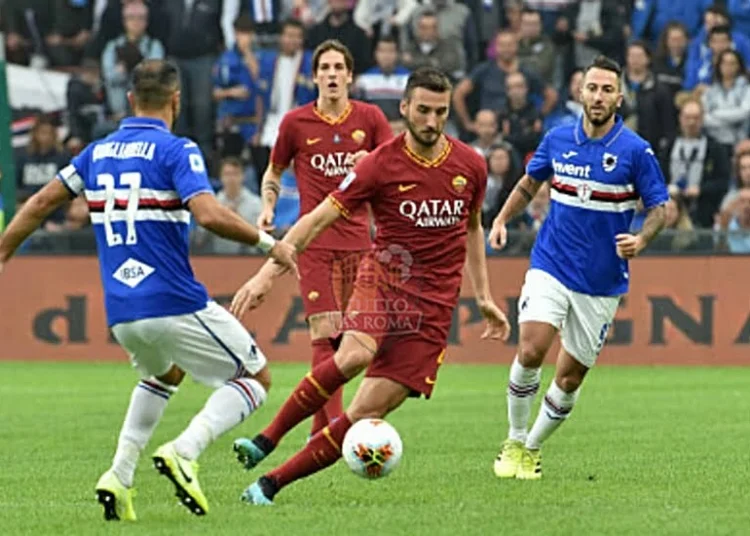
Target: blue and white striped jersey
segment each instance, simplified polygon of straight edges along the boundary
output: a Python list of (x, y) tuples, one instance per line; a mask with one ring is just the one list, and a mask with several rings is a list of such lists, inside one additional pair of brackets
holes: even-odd
[(616, 255), (615, 235), (629, 231), (637, 201), (641, 198), (646, 209), (665, 203), (669, 198), (664, 178), (653, 150), (647, 142), (625, 126), (618, 115), (614, 127), (601, 139), (589, 139), (583, 129), (582, 118), (575, 123), (554, 128), (545, 136), (527, 167), (527, 174), (535, 180), (544, 181), (551, 179), (551, 208), (540, 230), (531, 254), (531, 267), (547, 272), (573, 291), (595, 296), (617, 296), (628, 292), (628, 262)]
[(204, 308), (208, 301), (207, 290), (195, 279), (189, 260), (189, 227), (191, 215), (186, 206), (189, 199), (204, 192), (213, 193), (206, 172), (203, 157), (197, 145), (188, 139), (174, 136), (162, 120), (135, 117), (123, 120), (118, 130), (106, 138), (92, 143), (59, 172), (57, 178), (75, 195), (85, 193), (96, 235), (102, 282), (104, 288), (108, 325), (148, 318), (188, 314)]

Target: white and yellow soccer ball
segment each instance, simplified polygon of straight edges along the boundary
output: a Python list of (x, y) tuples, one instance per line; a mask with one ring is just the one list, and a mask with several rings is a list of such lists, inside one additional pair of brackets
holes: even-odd
[(403, 451), (402, 439), (394, 427), (382, 419), (361, 419), (349, 429), (344, 439), (342, 447), (342, 455), (349, 468), (358, 476), (369, 479), (376, 479), (384, 477), (391, 473), (400, 462)]

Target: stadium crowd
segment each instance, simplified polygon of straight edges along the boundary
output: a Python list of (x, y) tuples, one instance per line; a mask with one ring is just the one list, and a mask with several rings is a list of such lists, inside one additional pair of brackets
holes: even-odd
[[(523, 173), (524, 165), (547, 130), (577, 120), (582, 108), (578, 92), (584, 67), (602, 53), (624, 65), (622, 116), (628, 125), (649, 141), (659, 158), (670, 192), (667, 227), (674, 230), (656, 249), (688, 251), (707, 248), (750, 254), (750, 219), (750, 84), (746, 65), (750, 62), (750, 0), (731, 0), (357, 0), (0, 0), (0, 20), (8, 61), (37, 68), (70, 72), (65, 112), (61, 118), (38, 116), (29, 143), (15, 154), (17, 194), (20, 204), (53, 177), (85, 144), (111, 133), (129, 112), (126, 96), (130, 71), (143, 58), (173, 58), (182, 73), (182, 113), (175, 130), (199, 143), (211, 168), (220, 201), (254, 224), (260, 211), (259, 184), (284, 112), (315, 99), (310, 52), (323, 40), (336, 37), (353, 51), (356, 63), (352, 96), (379, 105), (397, 134), (405, 128), (397, 107), (410, 70), (423, 65), (440, 66), (456, 83), (448, 132), (468, 142), (487, 159), (489, 174), (482, 219), (487, 227)], [(293, 170), (284, 173), (275, 224), (280, 234), (297, 219), (299, 205)], [(44, 225), (47, 233), (85, 229), (88, 224), (86, 202), (77, 199)], [(514, 227), (534, 231), (545, 220), (550, 194), (545, 186)], [(239, 247), (197, 229), (194, 236), (195, 250), (225, 254), (240, 253)], [(59, 121), (66, 127), (66, 139), (58, 139)], [(642, 214), (636, 213), (633, 228), (643, 222)], [(729, 233), (700, 233), (702, 229)], [(522, 239), (515, 247), (528, 247)]]

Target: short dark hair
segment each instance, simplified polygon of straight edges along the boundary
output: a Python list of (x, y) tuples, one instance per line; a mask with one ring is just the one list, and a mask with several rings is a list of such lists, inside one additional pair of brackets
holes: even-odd
[(305, 28), (303, 23), (299, 19), (293, 18), (287, 18), (282, 22), (280, 33), (282, 33), (288, 27), (292, 27), (298, 29), (304, 33)]
[(596, 68), (609, 71), (615, 73), (620, 80), (622, 73), (622, 69), (618, 62), (608, 57), (603, 55), (599, 55), (594, 59), (592, 63), (587, 66), (583, 72), (584, 76), (592, 69)]
[(223, 170), (224, 167), (227, 166), (235, 167), (240, 169), (244, 169), (244, 166), (242, 162), (239, 157), (233, 156), (226, 156), (221, 160), (220, 164), (219, 171)]
[(160, 109), (167, 105), (175, 92), (180, 89), (180, 76), (179, 69), (176, 64), (169, 60), (157, 59), (146, 59), (137, 64), (132, 73), (132, 90), (136, 106), (143, 109), (150, 110)]
[(354, 68), (354, 60), (351, 52), (341, 41), (334, 39), (328, 39), (316, 47), (313, 54), (312, 64), (313, 68), (313, 73), (317, 72), (321, 56), (326, 52), (331, 51), (336, 51), (343, 54), (347, 70), (352, 72)]
[(421, 67), (412, 72), (407, 81), (405, 92), (405, 98), (409, 100), (415, 88), (423, 88), (434, 92), (441, 93), (452, 90), (452, 84), (449, 77), (441, 70), (433, 67)]
[(537, 15), (541, 17), (541, 13), (537, 10), (529, 7), (524, 7), (521, 11), (521, 15), (528, 14)]
[(255, 33), (255, 26), (252, 18), (247, 14), (242, 14), (236, 18), (234, 22), (233, 27), (236, 32), (251, 33)]
[(704, 11), (704, 15), (709, 13), (720, 16), (731, 22), (731, 17), (727, 9), (722, 5), (718, 4), (714, 4), (709, 7)]
[(640, 39), (635, 39), (628, 44), (627, 47), (629, 49), (633, 47), (641, 48), (644, 52), (650, 61), (652, 58), (652, 52), (649, 43), (644, 40)]
[(724, 35), (728, 36), (730, 40), (732, 39), (731, 34), (731, 28), (727, 25), (720, 25), (711, 29), (708, 35), (708, 40), (709, 42), (714, 35)]
[(381, 37), (377, 41), (376, 45), (382, 43), (390, 43), (394, 45), (398, 48), (398, 42), (393, 35), (385, 35)]

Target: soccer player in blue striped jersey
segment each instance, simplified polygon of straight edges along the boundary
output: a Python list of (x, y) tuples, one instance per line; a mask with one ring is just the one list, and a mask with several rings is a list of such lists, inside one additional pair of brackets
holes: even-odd
[(169, 400), (186, 373), (202, 383), (216, 389), (182, 434), (157, 449), (152, 458), (157, 469), (175, 485), (177, 496), (191, 512), (203, 516), (209, 508), (197, 478), (197, 458), (211, 442), (253, 413), (264, 401), (271, 382), (265, 358), (249, 333), (229, 312), (210, 300), (204, 287), (194, 277), (189, 260), (188, 238), (191, 215), (202, 225), (220, 236), (259, 247), (285, 268), (297, 272), (293, 248), (268, 236), (217, 202), (209, 183), (201, 152), (193, 141), (174, 136), (170, 130), (179, 113), (179, 72), (171, 62), (147, 59), (135, 68), (129, 98), (135, 117), (123, 120), (118, 130), (107, 138), (92, 143), (21, 209), (0, 239), (0, 271), (17, 248), (48, 215), (75, 195), (85, 194), (96, 236), (109, 327), (142, 376), (132, 394), (112, 465), (95, 486), (106, 520), (136, 520), (132, 499), (133, 477), (137, 461), (160, 419)]
[[(541, 479), (541, 445), (569, 415), (578, 397), (581, 384), (588, 370), (593, 366), (604, 343), (621, 298), (628, 290), (628, 260), (638, 255), (663, 227), (668, 196), (664, 179), (653, 150), (646, 141), (626, 127), (616, 112), (622, 101), (620, 65), (605, 57), (598, 57), (585, 72), (582, 90), (584, 113), (576, 124), (557, 127), (545, 136), (528, 165), (526, 171), (493, 223), (489, 241), (494, 248), (501, 249), (506, 243), (506, 223), (522, 212), (546, 180), (550, 183), (551, 209), (537, 236), (519, 300), (520, 339), (516, 356), (511, 367), (507, 396), (510, 430), (493, 468), (500, 478)], [(541, 365), (559, 332), (562, 345), (557, 361), (555, 377), (546, 394), (538, 416), (530, 431), (528, 427), (532, 404), (540, 383)], [(636, 236), (628, 232), (639, 197), (649, 213), (641, 231)]]

